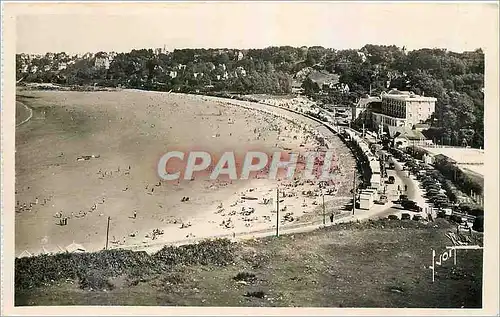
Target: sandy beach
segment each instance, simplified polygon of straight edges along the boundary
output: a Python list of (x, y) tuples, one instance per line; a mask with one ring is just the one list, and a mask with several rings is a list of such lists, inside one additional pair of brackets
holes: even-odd
[[(317, 183), (298, 180), (269, 180), (262, 177), (244, 181), (213, 181), (201, 178), (176, 182), (161, 181), (157, 174), (157, 162), (165, 152), (173, 150), (189, 151), (202, 150), (212, 153), (221, 153), (229, 150), (241, 153), (256, 149), (267, 152), (282, 151), (302, 152), (322, 149), (314, 134), (319, 124), (309, 119), (270, 106), (203, 96), (125, 90), (113, 92), (18, 91), (18, 100), (33, 109), (33, 118), (16, 129), (16, 254), (26, 251), (35, 254), (60, 251), (73, 242), (82, 246), (88, 251), (101, 250), (105, 247), (107, 220), (110, 216), (109, 248), (136, 246), (268, 229), (273, 228), (276, 222), (276, 188), (280, 187), (280, 221), (283, 226), (319, 219), (322, 213), (322, 197)], [(351, 153), (337, 137), (326, 136), (328, 148), (335, 149), (335, 160), (338, 165), (338, 174), (331, 195), (324, 195), (328, 213), (338, 212), (349, 199), (355, 162)], [(59, 225), (61, 213), (67, 219), (68, 225)], [(87, 159), (77, 160), (83, 156), (91, 156)]]

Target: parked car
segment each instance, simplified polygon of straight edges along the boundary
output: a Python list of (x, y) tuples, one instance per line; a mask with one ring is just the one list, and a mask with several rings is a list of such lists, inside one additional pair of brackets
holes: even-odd
[(394, 184), (395, 182), (395, 177), (393, 176), (389, 176), (387, 183), (390, 184)]
[(430, 178), (426, 178), (422, 180), (422, 183), (424, 186), (437, 185), (437, 180), (433, 178), (429, 177)]
[(478, 216), (480, 217), (476, 217), (473, 223), (472, 229), (479, 232), (483, 232), (484, 230), (484, 216)]
[(384, 205), (388, 202), (388, 200), (387, 196), (383, 195), (381, 195), (379, 201), (378, 199), (375, 203), (377, 204)]
[(388, 218), (390, 220), (399, 220), (399, 219), (397, 215), (389, 215)]
[(431, 201), (436, 204), (437, 203), (439, 203), (448, 202), (448, 198), (447, 197), (439, 196), (441, 195), (437, 195), (433, 197), (432, 196)]
[(410, 220), (411, 218), (410, 214), (406, 213), (403, 213), (401, 216), (401, 220)]
[(438, 190), (434, 188), (429, 188), (431, 189), (427, 189), (426, 192), (428, 196), (437, 196), (439, 194), (439, 190)]
[(401, 205), (404, 209), (413, 211), (417, 212), (421, 212), (422, 210), (423, 209), (419, 206), (417, 204), (415, 201), (408, 200), (401, 202)]
[(403, 194), (404, 195), (400, 195), (399, 197), (399, 201), (401, 202), (406, 201), (408, 200), (408, 196)]
[(413, 219), (414, 221), (418, 221), (422, 220), (422, 216), (417, 214), (413, 216)]
[[(351, 201), (346, 207), (346, 210), (352, 211), (353, 207), (352, 209), (353, 206), (352, 205), (352, 198)], [(359, 209), (360, 207), (360, 203), (358, 202), (357, 201), (355, 205), (356, 209)]]
[(439, 186), (435, 185), (430, 185), (425, 187), (426, 191), (434, 190), (435, 191), (439, 193), (441, 189)]
[(450, 220), (452, 221), (460, 224), (463, 223), (463, 219), (462, 216), (458, 215), (454, 214), (456, 215), (451, 215)]
[(440, 208), (439, 211), (439, 213), (443, 213), (443, 217), (447, 216), (451, 216), (453, 212), (454, 211), (450, 208)]

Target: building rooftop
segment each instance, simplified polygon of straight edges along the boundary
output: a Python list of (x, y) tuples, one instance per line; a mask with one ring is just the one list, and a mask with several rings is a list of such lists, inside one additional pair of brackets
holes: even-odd
[(437, 101), (437, 98), (418, 95), (413, 92), (409, 91), (400, 91), (396, 89), (392, 89), (392, 90), (386, 93), (382, 93), (381, 95), (382, 99), (389, 99), (408, 100), (412, 100), (431, 101)]
[(368, 97), (366, 98), (361, 98), (357, 104), (356, 103), (356, 107), (363, 108), (367, 107), (370, 104), (374, 102), (380, 102), (381, 100), (381, 98), (379, 97)]
[(418, 130), (414, 130), (407, 127), (402, 127), (388, 126), (390, 138), (391, 137), (407, 138), (409, 140), (424, 140), (427, 138)]
[(426, 147), (425, 149), (436, 156), (439, 155), (443, 155), (455, 161), (460, 164), (485, 164), (485, 157), (484, 150), (477, 149), (473, 148), (455, 147)]

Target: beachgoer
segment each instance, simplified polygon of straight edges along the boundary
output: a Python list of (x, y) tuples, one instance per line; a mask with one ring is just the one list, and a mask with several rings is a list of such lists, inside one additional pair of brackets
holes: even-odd
[(134, 215), (133, 218), (136, 219), (137, 215), (137, 211), (134, 211)]
[(331, 223), (333, 223), (334, 217), (333, 212), (330, 216)]

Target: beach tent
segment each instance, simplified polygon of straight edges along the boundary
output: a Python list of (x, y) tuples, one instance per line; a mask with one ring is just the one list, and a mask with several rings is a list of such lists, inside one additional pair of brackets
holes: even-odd
[(33, 256), (29, 251), (25, 250), (17, 257), (20, 258), (25, 257), (29, 257)]
[(48, 254), (46, 255), (53, 253), (51, 252), (43, 246), (42, 247), (42, 252), (41, 250), (40, 254)]
[(42, 252), (41, 250), (40, 254), (48, 254), (46, 255), (52, 254), (54, 254), (63, 253), (67, 251), (63, 249), (59, 246), (56, 246), (58, 247), (51, 250), (49, 250), (43, 246), (42, 247)]
[(69, 245), (66, 247), (66, 251), (72, 253), (81, 253), (86, 251), (86, 249), (81, 245), (74, 242), (73, 243)]

